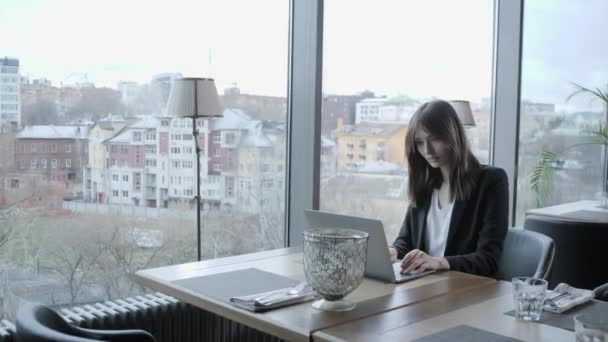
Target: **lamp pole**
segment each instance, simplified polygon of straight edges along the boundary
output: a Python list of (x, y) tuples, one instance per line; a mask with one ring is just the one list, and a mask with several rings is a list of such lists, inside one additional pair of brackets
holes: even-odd
[(200, 183), (200, 153), (201, 149), (198, 142), (198, 130), (196, 127), (197, 122), (195, 116), (192, 117), (193, 125), (193, 135), (195, 143), (196, 163), (196, 170), (197, 192), (196, 198), (197, 210), (197, 251), (198, 261), (201, 261), (201, 217), (200, 208), (201, 204)]
[(198, 133), (197, 124), (196, 120), (198, 116), (198, 91), (197, 82), (194, 82), (194, 115), (192, 116), (193, 136), (195, 144), (196, 162), (196, 171), (197, 193), (196, 197), (197, 219), (197, 260), (201, 261), (201, 211), (200, 176), (200, 153), (201, 149), (199, 145), (198, 138)]

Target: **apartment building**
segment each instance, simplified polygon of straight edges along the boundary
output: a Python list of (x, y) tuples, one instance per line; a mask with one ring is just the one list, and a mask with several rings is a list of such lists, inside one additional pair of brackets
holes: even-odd
[(335, 131), (337, 148), (337, 172), (343, 172), (356, 171), (367, 163), (380, 162), (388, 162), (406, 167), (405, 150), (404, 143), (407, 130), (407, 125), (371, 123), (366, 122), (354, 125), (343, 125), (339, 122), (339, 128)]
[(17, 129), (21, 124), (21, 112), (20, 89), (21, 79), (19, 71), (19, 59), (5, 57), (0, 59), (0, 130), (5, 131), (9, 131)]
[(395, 98), (366, 98), (356, 103), (356, 108), (355, 123), (357, 124), (365, 122), (378, 123), (388, 123), (407, 124), (413, 115), (419, 103), (407, 99)]
[(89, 148), (88, 160), (83, 170), (83, 199), (86, 201), (94, 201), (98, 203), (105, 203), (104, 193), (110, 193), (110, 179), (106, 175), (106, 161), (108, 158), (108, 152), (103, 142), (111, 138), (125, 126), (128, 122), (122, 116), (114, 115), (110, 115), (94, 123), (90, 129), (88, 138)]
[(82, 169), (88, 160), (88, 126), (49, 126), (28, 126), (16, 135), (15, 144), (15, 158), (16, 168), (21, 172), (47, 174), (51, 180), (68, 181), (79, 183), (82, 178)]

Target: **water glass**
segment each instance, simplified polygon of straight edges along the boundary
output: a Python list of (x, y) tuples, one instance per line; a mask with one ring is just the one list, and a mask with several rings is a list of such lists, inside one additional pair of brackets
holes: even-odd
[(608, 191), (604, 191), (606, 192), (599, 192), (597, 196), (600, 202), (600, 208), (607, 209), (608, 209)]
[(515, 314), (516, 318), (527, 321), (536, 321), (540, 320), (544, 300), (546, 295), (547, 287), (547, 281), (538, 278), (526, 277), (517, 277), (512, 279), (513, 287), (513, 292), (515, 308)]
[(608, 318), (595, 315), (581, 314), (574, 317), (576, 341), (579, 342), (608, 342)]

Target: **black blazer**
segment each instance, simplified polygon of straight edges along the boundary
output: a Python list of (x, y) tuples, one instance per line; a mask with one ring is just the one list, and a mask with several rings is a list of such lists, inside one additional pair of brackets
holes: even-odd
[[(453, 208), (444, 255), (450, 265), (450, 269), (485, 276), (494, 276), (502, 249), (502, 245), (507, 232), (508, 220), (508, 177), (503, 169), (486, 166), (482, 166), (475, 189), (468, 200), (456, 200)], [(397, 250), (399, 260), (412, 249), (418, 249), (427, 252), (424, 240), (427, 215), (430, 203), (430, 201), (417, 207), (409, 207), (398, 236), (392, 246)]]

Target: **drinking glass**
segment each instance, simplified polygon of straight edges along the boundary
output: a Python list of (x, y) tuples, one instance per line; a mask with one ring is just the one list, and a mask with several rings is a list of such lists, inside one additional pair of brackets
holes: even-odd
[(579, 342), (608, 342), (608, 318), (595, 315), (583, 314), (574, 316), (576, 341)]
[(598, 193), (597, 198), (599, 199), (600, 203), (600, 208), (607, 209), (608, 209), (608, 191), (606, 191)]
[(526, 277), (517, 277), (512, 279), (515, 310), (515, 317), (522, 320), (529, 321), (536, 321), (540, 320), (544, 300), (546, 295), (547, 287), (547, 281), (538, 278)]

